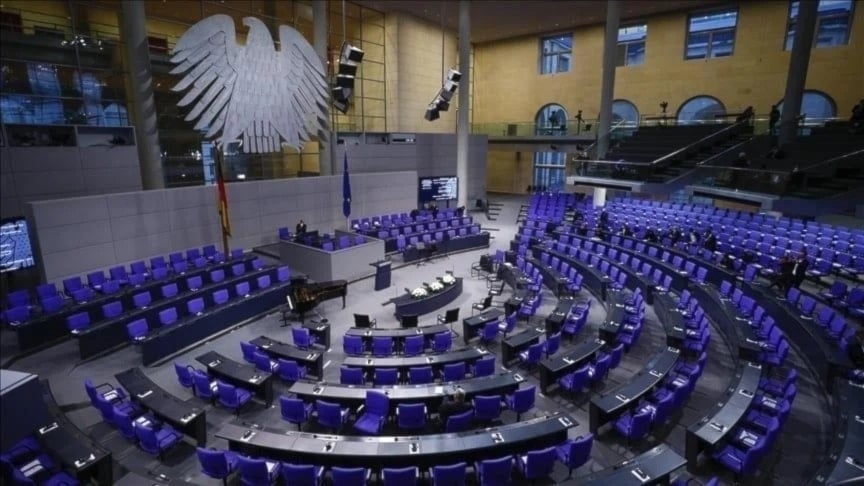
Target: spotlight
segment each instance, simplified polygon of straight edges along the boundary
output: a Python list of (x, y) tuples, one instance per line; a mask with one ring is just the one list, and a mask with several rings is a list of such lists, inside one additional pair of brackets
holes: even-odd
[(448, 75), (447, 79), (452, 82), (457, 83), (461, 80), (461, 76), (462, 76), (460, 72), (456, 70), (451, 68), (448, 73)]
[(357, 47), (345, 42), (342, 47), (332, 91), (333, 103), (334, 107), (343, 114), (347, 112), (350, 107), (350, 99), (353, 93), (355, 78), (360, 63), (364, 56), (364, 51)]
[(440, 117), (440, 112), (449, 110), (450, 102), (454, 94), (457, 90), (461, 79), (461, 73), (455, 69), (451, 68), (447, 74), (446, 79), (441, 88), (429, 106), (424, 117), (427, 121), (432, 121)]
[(434, 102), (427, 107), (427, 109), (424, 118), (428, 121), (434, 121), (440, 117), (438, 106)]
[(342, 50), (341, 57), (342, 61), (350, 61), (356, 63), (361, 63), (364, 56), (364, 51), (355, 46), (348, 43), (345, 43)]

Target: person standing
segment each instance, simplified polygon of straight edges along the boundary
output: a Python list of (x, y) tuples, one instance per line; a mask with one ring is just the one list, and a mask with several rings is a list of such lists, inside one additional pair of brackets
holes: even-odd
[(772, 105), (769, 117), (769, 132), (773, 135), (775, 131), (775, 127), (779, 121), (781, 115), (777, 105)]
[(788, 291), (792, 277), (793, 268), (795, 263), (794, 260), (787, 255), (785, 255), (780, 259), (779, 266), (779, 271), (772, 282), (767, 289), (770, 289), (776, 286), (781, 290), (785, 292)]
[(306, 223), (305, 223), (303, 219), (300, 219), (295, 228), (295, 232), (297, 236), (300, 236), (306, 233), (307, 229)]
[(806, 252), (801, 252), (798, 257), (793, 267), (792, 272), (792, 280), (791, 285), (797, 289), (804, 280), (806, 275), (806, 271), (809, 265)]
[(859, 329), (848, 343), (847, 350), (848, 355), (854, 366), (859, 369), (864, 369), (864, 329)]

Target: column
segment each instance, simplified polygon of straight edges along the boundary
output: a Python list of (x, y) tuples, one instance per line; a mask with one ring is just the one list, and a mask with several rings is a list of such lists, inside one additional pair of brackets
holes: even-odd
[(597, 130), (598, 138), (596, 150), (596, 158), (601, 159), (605, 156), (609, 146), (609, 133), (611, 126), (615, 79), (620, 6), (618, 0), (611, 0), (606, 3), (607, 13), (603, 52), (600, 110)]
[(606, 202), (607, 192), (607, 188), (603, 187), (595, 187), (593, 193), (593, 207), (604, 207)]
[(457, 115), (457, 174), (459, 187), (458, 192), (458, 206), (467, 206), (469, 181), (468, 176), (469, 137), (470, 131), (469, 121), (470, 107), (470, 61), (471, 41), (470, 14), (471, 4), (470, 0), (460, 0), (459, 7), (459, 25), (458, 42), (459, 70), (461, 74), (461, 78), (458, 89), (458, 95), (459, 107)]
[(818, 12), (818, 2), (814, 0), (799, 1), (799, 9), (796, 24), (796, 30), (791, 53), (779, 129), (779, 145), (782, 146), (794, 140), (798, 125), (796, 120), (800, 112), (806, 79)]
[[(328, 43), (329, 28), (328, 5), (327, 0), (314, 0), (313, 5), (313, 46), (322, 61), (329, 86)], [(333, 175), (335, 165), (332, 158), (336, 138), (331, 131), (322, 131), (318, 133), (319, 147), (319, 172), (321, 176)], [(330, 116), (330, 100), (328, 95), (328, 110), (324, 114), (329, 124), (334, 122)]]
[(147, 34), (144, 3), (140, 0), (121, 1), (120, 28), (125, 56), (128, 66), (127, 84), (132, 104), (130, 111), (132, 124), (136, 127), (138, 153), (143, 186), (144, 190), (164, 188), (164, 180), (160, 146), (158, 136), (157, 117), (152, 84), (151, 67)]

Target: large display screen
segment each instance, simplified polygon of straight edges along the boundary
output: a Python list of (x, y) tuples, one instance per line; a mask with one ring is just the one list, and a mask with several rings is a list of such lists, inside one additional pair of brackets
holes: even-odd
[(21, 269), (33, 267), (35, 263), (31, 247), (26, 219), (21, 217), (0, 220), (0, 273), (16, 271)]
[(445, 201), (458, 199), (458, 178), (455, 176), (438, 176), (434, 177), (423, 177), (419, 179), (419, 199), (421, 203), (433, 201)]

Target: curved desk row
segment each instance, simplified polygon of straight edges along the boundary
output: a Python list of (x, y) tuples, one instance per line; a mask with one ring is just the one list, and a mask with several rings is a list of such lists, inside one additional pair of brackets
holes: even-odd
[(596, 396), (591, 399), (589, 409), (589, 428), (592, 433), (596, 433), (601, 426), (614, 420), (635, 405), (640, 399), (648, 394), (665, 378), (680, 356), (680, 351), (675, 348), (669, 347), (651, 358), (641, 370), (628, 381), (614, 388), (602, 396)]
[(366, 372), (373, 372), (377, 368), (394, 368), (404, 371), (413, 367), (430, 366), (435, 370), (439, 369), (448, 364), (463, 362), (469, 364), (489, 354), (488, 350), (472, 347), (440, 354), (409, 357), (347, 357), (343, 360), (342, 365), (352, 367), (362, 368)]
[(206, 366), (208, 375), (212, 377), (249, 391), (264, 402), (269, 407), (273, 399), (273, 388), (274, 374), (258, 370), (252, 365), (237, 362), (214, 351), (211, 351), (194, 358), (200, 363)]
[(478, 395), (501, 395), (514, 392), (525, 379), (520, 373), (506, 372), (496, 375), (479, 377), (438, 384), (382, 386), (359, 386), (317, 382), (297, 381), (287, 390), (308, 402), (319, 399), (352, 407), (365, 403), (367, 391), (380, 391), (389, 397), (392, 408), (401, 403), (425, 403), (430, 410), (436, 410), (445, 397), (453, 393), (459, 387), (469, 400)]
[[(426, 258), (433, 258), (437, 256), (460, 251), (472, 249), (489, 247), (490, 241), (490, 234), (486, 232), (466, 235), (444, 240), (439, 242), (434, 242), (438, 248), (432, 252), (428, 252), (422, 251), (413, 246), (408, 246), (402, 255), (404, 263), (411, 263)], [(395, 251), (398, 249), (393, 245), (392, 250), (386, 248), (386, 252)], [(385, 240), (386, 245), (390, 240)]]
[(486, 429), (455, 433), (416, 436), (382, 437), (345, 436), (316, 434), (294, 431), (252, 428), (229, 424), (216, 433), (217, 438), (228, 440), (230, 450), (259, 457), (292, 462), (327, 466), (360, 467), (376, 469), (416, 466), (423, 467), (496, 458), (560, 444), (566, 440), (569, 429), (579, 424), (573, 417), (565, 413), (558, 413), (551, 415)]
[(120, 386), (126, 390), (133, 401), (163, 421), (168, 423), (178, 430), (195, 440), (198, 446), (205, 447), (207, 442), (206, 433), (206, 416), (205, 411), (168, 393), (146, 376), (140, 368), (135, 367), (114, 375)]
[(276, 277), (276, 267), (271, 267), (237, 277), (231, 277), (217, 283), (210, 283), (195, 291), (185, 291), (171, 298), (154, 300), (153, 303), (144, 308), (126, 307), (127, 311), (113, 319), (94, 323), (90, 326), (75, 333), (74, 336), (78, 343), (80, 358), (86, 359), (112, 349), (130, 343), (126, 325), (136, 320), (145, 319), (152, 333), (156, 333), (161, 325), (159, 313), (171, 307), (176, 308), (178, 319), (190, 315), (187, 306), (188, 302), (194, 299), (203, 298), (207, 309), (218, 306), (213, 299), (213, 293), (220, 290), (228, 290), (230, 300), (240, 297), (236, 294), (235, 285), (242, 281), (255, 282), (259, 276), (268, 275), (273, 282)]
[(199, 269), (191, 269), (183, 275), (174, 274), (163, 280), (150, 280), (138, 287), (125, 286), (121, 292), (109, 295), (97, 295), (94, 299), (82, 304), (71, 305), (55, 313), (39, 317), (12, 327), (16, 334), (19, 350), (26, 350), (35, 348), (70, 335), (66, 322), (68, 316), (86, 311), (89, 316), (91, 322), (96, 323), (103, 318), (102, 306), (110, 302), (119, 300), (125, 309), (134, 308), (133, 295), (146, 291), (156, 292), (163, 286), (172, 283), (176, 283), (180, 292), (188, 291), (187, 279), (199, 275), (204, 283), (210, 283), (210, 272), (220, 269), (229, 274), (230, 267), (238, 263), (243, 263), (245, 267), (254, 257), (250, 255), (242, 259), (232, 260), (219, 264), (212, 264)]
[(250, 343), (260, 348), (267, 355), (271, 358), (295, 361), (300, 365), (306, 367), (308, 373), (323, 380), (323, 352), (313, 349), (307, 350), (301, 349), (293, 345), (281, 342), (265, 336), (260, 336), (250, 341)]
[(469, 340), (478, 335), (487, 323), (497, 321), (506, 314), (501, 309), (495, 308), (488, 308), (479, 314), (463, 319), (462, 326), (462, 332), (463, 342), (467, 345)]
[(847, 380), (837, 379), (834, 389), (838, 407), (840, 411), (840, 423), (826, 461), (810, 484), (819, 485), (860, 484), (864, 483), (864, 385), (853, 383)]
[(538, 258), (530, 257), (525, 260), (539, 270), (542, 277), (544, 285), (552, 291), (556, 297), (560, 297), (564, 294), (569, 294), (567, 287), (569, 279), (559, 271), (544, 263)]
[(463, 287), (463, 279), (457, 276), (455, 283), (449, 285), (445, 285), (443, 289), (438, 292), (429, 294), (428, 296), (420, 298), (415, 298), (408, 294), (403, 295), (392, 300), (395, 306), (395, 314), (398, 319), (407, 315), (421, 315), (433, 312), (449, 304), (461, 295)]
[(560, 485), (622, 486), (635, 486), (659, 484), (669, 484), (670, 475), (675, 471), (685, 465), (686, 460), (665, 444), (661, 444), (633, 458), (614, 466), (609, 467), (584, 477), (574, 478), (558, 483)]
[(559, 378), (567, 374), (580, 367), (589, 361), (593, 360), (602, 347), (607, 343), (604, 340), (597, 338), (595, 339), (589, 339), (575, 346), (568, 353), (559, 353), (554, 356), (543, 359), (540, 363), (540, 388), (542, 393), (546, 394), (549, 387), (555, 384)]
[(362, 328), (354, 327), (350, 328), (345, 332), (344, 336), (358, 336), (362, 337), (366, 345), (370, 345), (375, 337), (389, 337), (397, 341), (404, 341), (405, 338), (417, 335), (423, 335), (426, 340), (439, 333), (449, 331), (449, 327), (443, 324), (442, 325), (422, 326), (411, 328)]

